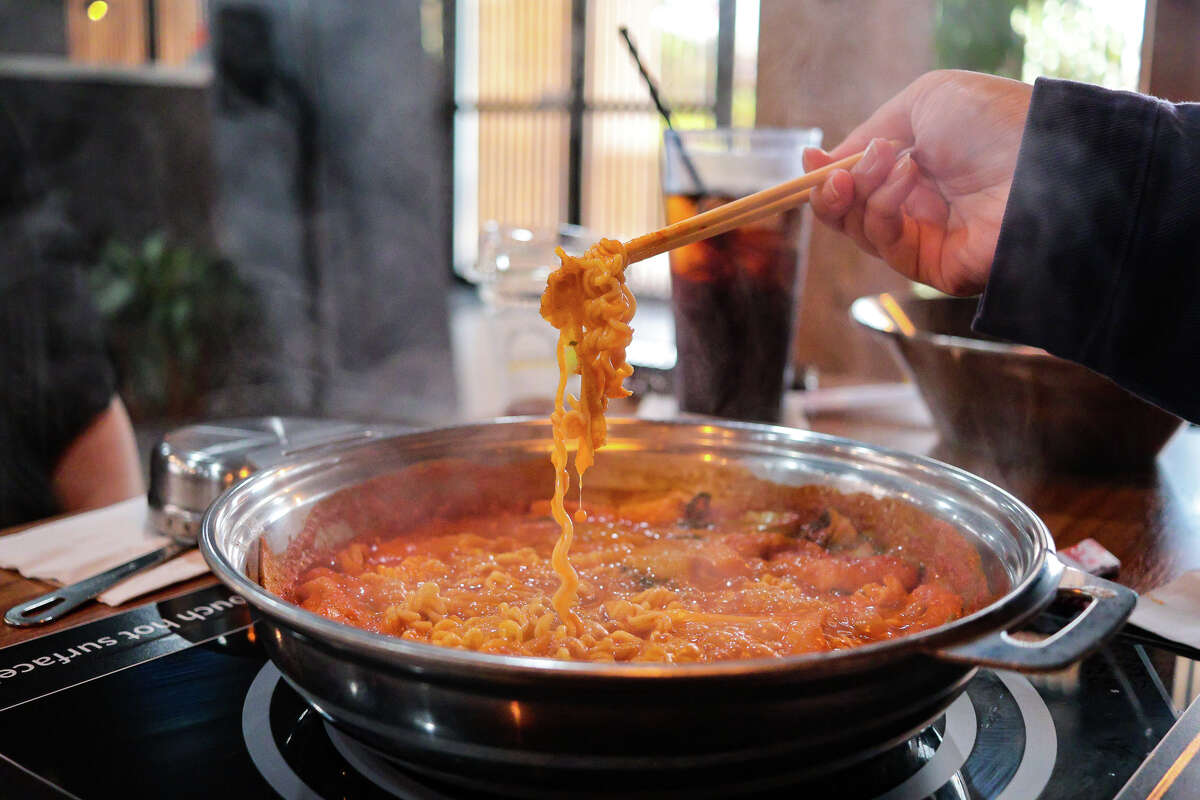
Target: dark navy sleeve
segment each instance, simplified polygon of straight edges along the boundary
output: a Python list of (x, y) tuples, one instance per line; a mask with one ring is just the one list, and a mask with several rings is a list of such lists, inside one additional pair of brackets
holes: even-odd
[(1200, 421), (1200, 104), (1174, 104), (1144, 96), (1060, 80), (1040, 79), (1036, 83), (990, 278), (973, 324), (977, 331), (1039, 347), (1102, 373), (1133, 392), (1191, 421)]

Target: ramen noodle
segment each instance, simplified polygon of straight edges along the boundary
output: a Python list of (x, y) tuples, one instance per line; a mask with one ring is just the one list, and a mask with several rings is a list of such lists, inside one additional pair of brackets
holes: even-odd
[[(559, 378), (555, 394), (555, 409), (551, 416), (553, 431), (552, 461), (555, 471), (554, 493), (549, 507), (560, 532), (550, 560), (560, 582), (551, 602), (554, 609), (573, 632), (581, 631), (582, 623), (572, 608), (578, 600), (579, 577), (568, 556), (574, 537), (574, 524), (564, 505), (570, 482), (567, 464), (569, 442), (578, 442), (574, 461), (582, 499), (583, 478), (606, 439), (605, 411), (609, 400), (629, 396), (622, 381), (633, 373), (624, 356), (632, 335), (630, 323), (637, 305), (625, 282), (624, 273), (627, 261), (622, 242), (604, 239), (589, 248), (581, 258), (567, 255), (561, 248), (557, 250), (562, 265), (550, 275), (541, 302), (541, 315), (559, 331), (556, 349)], [(580, 375), (579, 397), (565, 395), (567, 382), (572, 370)], [(576, 513), (576, 522), (587, 518), (581, 508)], [(573, 353), (574, 367), (568, 361)]]
[(377, 482), (346, 490), (318, 505), (294, 543), (305, 562), (275, 573), (269, 587), (302, 607), (341, 622), (407, 640), (488, 653), (594, 661), (700, 662), (779, 656), (850, 648), (935, 628), (982, 607), (996, 595), (977, 551), (957, 529), (898, 500), (839, 492), (824, 486), (781, 487), (728, 467), (681, 479), (663, 475), (657, 462), (640, 473), (628, 464), (637, 454), (621, 454), (619, 486), (653, 485), (648, 490), (616, 488), (608, 460), (589, 490), (587, 520), (576, 523), (572, 561), (578, 573), (576, 625), (565, 622), (552, 599), (560, 583), (553, 557), (561, 529), (547, 500), (536, 498), (536, 487), (549, 485), (548, 469), (535, 481), (511, 466), (485, 472), (464, 463), (421, 465)]

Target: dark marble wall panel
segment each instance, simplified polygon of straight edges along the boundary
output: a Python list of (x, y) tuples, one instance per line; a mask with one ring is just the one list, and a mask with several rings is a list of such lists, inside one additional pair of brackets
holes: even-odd
[(421, 46), (420, 4), (369, 0), (349, 4), (279, 3), (221, 0), (213, 4), (215, 149), (219, 178), (218, 227), (222, 248), (264, 295), (264, 312), (283, 335), (272, 366), (282, 389), (276, 400), (317, 414), (426, 421), (444, 420), (455, 408), (446, 316), (449, 269), (448, 166), (451, 158), (448, 96), (441, 60)]
[(0, 157), (16, 160), (29, 187), (20, 215), (27, 224), (58, 227), (83, 260), (94, 259), (105, 242), (114, 238), (135, 241), (159, 229), (179, 240), (203, 247), (211, 245), (213, 189), (209, 136), (210, 115), (206, 74), (201, 71), (178, 72), (145, 82), (132, 70), (78, 68), (71, 65), (0, 59), (0, 112), (7, 116), (12, 134), (0, 143)]
[(17, 55), (65, 56), (67, 51), (66, 20), (62, 0), (0, 0), (0, 54)]

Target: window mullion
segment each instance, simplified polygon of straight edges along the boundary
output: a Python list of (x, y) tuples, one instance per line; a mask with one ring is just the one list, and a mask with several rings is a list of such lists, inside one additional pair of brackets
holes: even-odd
[(582, 214), (582, 185), (584, 125), (584, 97), (586, 41), (587, 0), (572, 0), (571, 29), (571, 69), (569, 113), (568, 175), (567, 202), (567, 223), (580, 225)]
[(732, 119), (732, 106), (735, 40), (736, 0), (719, 0), (718, 11), (718, 23), (716, 57), (716, 76), (714, 112), (717, 127), (730, 127)]

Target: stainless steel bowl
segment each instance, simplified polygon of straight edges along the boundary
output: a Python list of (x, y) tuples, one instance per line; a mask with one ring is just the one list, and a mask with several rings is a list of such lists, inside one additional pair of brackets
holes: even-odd
[[(513, 793), (532, 784), (586, 787), (664, 787), (699, 782), (711, 789), (735, 777), (808, 775), (872, 755), (930, 723), (957, 696), (980, 664), (1023, 670), (1059, 669), (1086, 654), (1119, 626), (1131, 610), (1136, 595), (1124, 588), (1064, 567), (1053, 554), (1053, 542), (1044, 524), (1012, 495), (963, 471), (934, 461), (809, 432), (755, 424), (614, 420), (589, 481), (611, 485), (636, 466), (684, 462), (742, 465), (763, 478), (786, 484), (821, 483), (845, 490), (897, 497), (957, 526), (977, 548), (1001, 599), (967, 617), (930, 631), (849, 650), (772, 659), (688, 665), (604, 664), (490, 655), (419, 644), (342, 625), (289, 604), (267, 592), (257, 582), (260, 539), (278, 553), (300, 532), (309, 510), (333, 493), (419, 462), (457, 458), (492, 466), (547, 458), (551, 432), (544, 420), (503, 421), (415, 433), (327, 451), (264, 470), (223, 494), (204, 517), (200, 546), (215, 575), (246, 598), (257, 616), (258, 632), (273, 662), (313, 707), (340, 729), (404, 764), (455, 781), (470, 775)], [(1042, 643), (1017, 642), (1006, 633), (1044, 607), (1060, 591), (1086, 598), (1088, 607), (1073, 623)]]
[(1017, 463), (1086, 472), (1138, 471), (1147, 468), (1180, 424), (1179, 418), (1135, 396), (1091, 370), (1038, 349), (996, 340), (970, 331), (977, 301), (971, 298), (878, 295), (858, 299), (852, 304), (851, 315), (858, 323), (886, 337), (902, 364), (907, 368), (930, 411), (943, 443), (950, 450), (981, 454), (1002, 465)]

